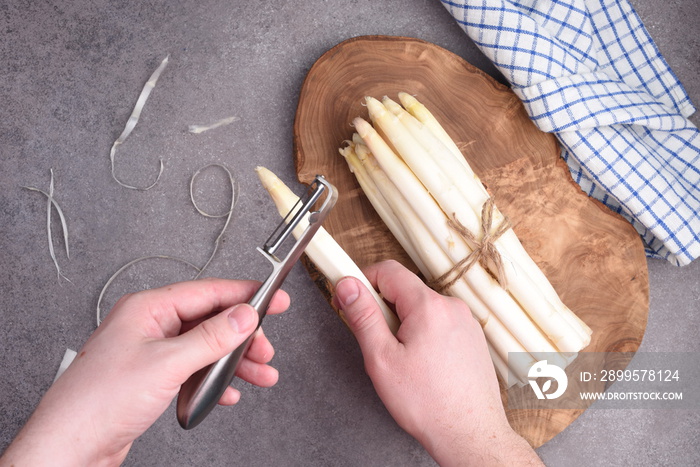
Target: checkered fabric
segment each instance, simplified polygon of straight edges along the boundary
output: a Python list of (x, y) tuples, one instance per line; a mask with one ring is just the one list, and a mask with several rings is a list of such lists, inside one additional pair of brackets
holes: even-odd
[(700, 131), (687, 119), (695, 110), (685, 91), (658, 50), (637, 14), (627, 0), (441, 0), (463, 29), (504, 75), (522, 101), (530, 117), (541, 130), (556, 133), (574, 179), (585, 191), (628, 219), (642, 236), (650, 257), (664, 258), (676, 265), (686, 265), (700, 255)]

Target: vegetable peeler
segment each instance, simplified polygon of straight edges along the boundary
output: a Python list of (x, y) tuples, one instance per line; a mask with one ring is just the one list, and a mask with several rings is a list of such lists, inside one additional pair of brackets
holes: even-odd
[[(319, 174), (310, 185), (305, 198), (300, 200), (278, 226), (262, 247), (256, 248), (272, 264), (273, 270), (248, 303), (255, 308), (259, 317), (258, 328), (262, 322), (274, 293), (279, 289), (288, 274), (337, 201), (337, 189)], [(215, 363), (200, 370), (189, 378), (182, 386), (179, 392), (176, 411), (179, 423), (185, 429), (195, 428), (209, 414), (233, 379), (236, 372), (253, 339), (253, 334), (235, 350)], [(297, 238), (283, 259), (278, 258), (277, 253), (297, 227), (303, 230), (301, 234), (294, 234)], [(317, 202), (322, 202), (319, 209), (314, 208)], [(303, 227), (308, 221), (308, 226)]]

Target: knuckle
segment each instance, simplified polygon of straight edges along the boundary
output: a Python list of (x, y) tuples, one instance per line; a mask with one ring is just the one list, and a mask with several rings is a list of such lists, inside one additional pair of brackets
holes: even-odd
[(372, 376), (393, 374), (397, 369), (397, 365), (393, 356), (386, 347), (380, 346), (372, 352), (363, 353), (364, 363), (365, 369), (368, 374)]
[(143, 296), (145, 292), (128, 293), (122, 296), (116, 301), (108, 312), (103, 314), (103, 318), (105, 319), (109, 316), (127, 317), (132, 316), (135, 314), (139, 314), (143, 308), (147, 307), (148, 303), (147, 298)]
[(430, 289), (426, 289), (424, 294), (423, 292), (418, 299), (422, 307), (429, 310), (435, 310), (440, 311), (448, 307), (449, 297), (444, 296)]
[(461, 322), (465, 321), (465, 318), (471, 318), (471, 312), (465, 302), (458, 298), (439, 294), (440, 293), (430, 290), (416, 298), (417, 307), (428, 311), (424, 315), (424, 325), (432, 329), (448, 326), (453, 326)]
[(205, 345), (210, 351), (216, 352), (228, 348), (230, 345), (230, 340), (226, 334), (220, 331), (219, 327), (211, 320), (205, 320), (200, 325), (200, 332), (199, 334)]
[(120, 305), (122, 305), (129, 302), (129, 301), (133, 300), (134, 294), (132, 293), (126, 293), (118, 299), (118, 300), (115, 304), (115, 306)]
[(249, 358), (254, 352), (257, 362), (267, 364), (272, 360), (275, 354), (275, 350), (271, 343), (264, 333), (261, 326), (255, 333), (252, 347), (248, 354)]
[(456, 310), (460, 310), (467, 309), (466, 303), (460, 299), (456, 297), (444, 295), (439, 296), (445, 301), (445, 305), (450, 308), (454, 308)]
[(393, 272), (404, 269), (404, 267), (401, 263), (394, 259), (388, 259), (381, 261), (379, 264), (380, 268), (386, 271)]
[(362, 331), (371, 327), (376, 323), (376, 315), (371, 307), (362, 304), (358, 309), (351, 313), (345, 313), (345, 317), (349, 325), (354, 329), (358, 331)]
[(128, 293), (124, 294), (114, 305), (115, 309), (118, 305), (120, 307), (137, 305), (141, 303), (148, 291), (138, 291), (140, 292)]

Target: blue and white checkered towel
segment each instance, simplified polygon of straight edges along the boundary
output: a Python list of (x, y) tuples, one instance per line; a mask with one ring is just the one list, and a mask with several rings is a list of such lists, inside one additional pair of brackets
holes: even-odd
[(700, 255), (700, 131), (687, 119), (695, 110), (685, 91), (658, 50), (632, 6), (625, 0), (440, 0), (465, 31), (502, 72), (524, 104), (531, 118), (541, 130), (557, 134), (573, 177), (586, 192), (629, 219), (645, 241), (648, 256), (665, 258), (676, 265), (686, 265)]

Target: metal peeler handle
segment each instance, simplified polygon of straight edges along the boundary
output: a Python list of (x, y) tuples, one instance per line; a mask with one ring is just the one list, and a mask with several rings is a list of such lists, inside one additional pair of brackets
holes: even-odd
[[(193, 375), (182, 385), (178, 398), (177, 409), (177, 415), (180, 425), (186, 429), (190, 429), (198, 425), (216, 405), (226, 388), (231, 382), (244, 356), (250, 347), (254, 334), (252, 334), (235, 350), (215, 363), (204, 368)], [(259, 327), (265, 315), (273, 295), (281, 285), (286, 275), (281, 266), (276, 264), (276, 268), (261, 286), (248, 303), (257, 311), (259, 318)]]
[[(191, 376), (182, 386), (179, 393), (176, 412), (179, 423), (185, 429), (194, 428), (211, 412), (232, 380), (253, 339), (254, 333), (235, 350), (215, 363), (204, 368)], [(329, 190), (322, 207), (309, 215), (309, 225), (299, 237), (282, 262), (273, 255), (274, 251), (300, 221), (320, 195), (318, 191), (297, 213), (271, 249), (258, 249), (273, 264), (273, 270), (248, 303), (257, 311), (259, 318), (258, 328), (262, 322), (274, 294), (281, 286), (287, 275), (299, 258), (337, 199), (335, 188), (319, 175), (315, 181), (323, 187), (320, 191)]]

